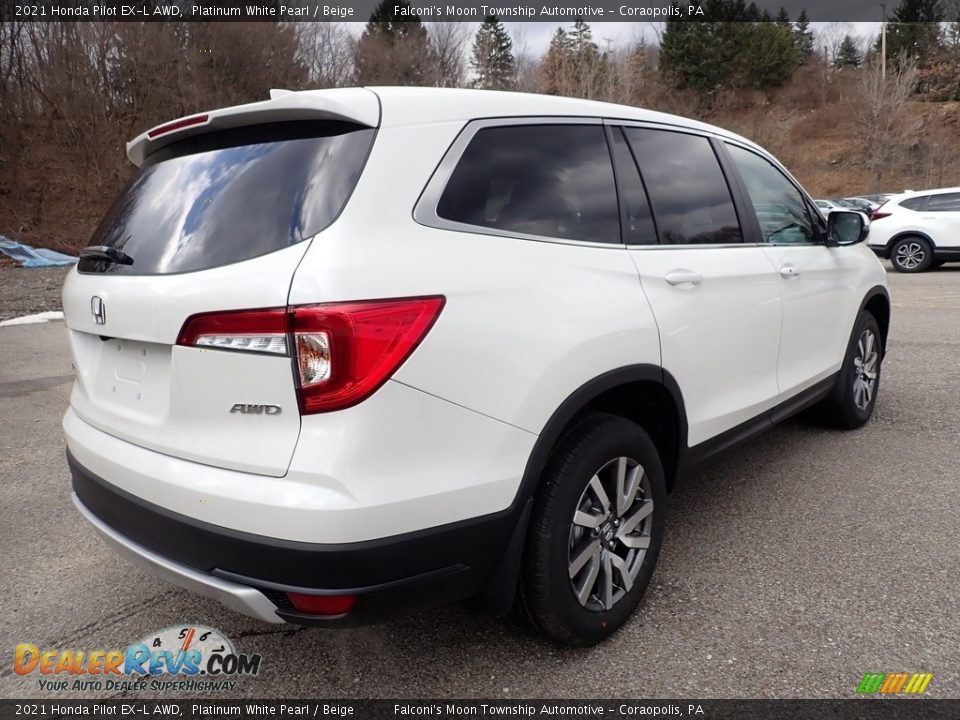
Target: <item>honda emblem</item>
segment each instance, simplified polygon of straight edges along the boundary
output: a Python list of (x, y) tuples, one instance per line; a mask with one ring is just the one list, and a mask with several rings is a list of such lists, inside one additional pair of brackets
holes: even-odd
[(91, 299), (91, 311), (96, 325), (105, 325), (106, 319), (106, 315), (105, 304), (102, 298), (98, 296), (93, 296)]

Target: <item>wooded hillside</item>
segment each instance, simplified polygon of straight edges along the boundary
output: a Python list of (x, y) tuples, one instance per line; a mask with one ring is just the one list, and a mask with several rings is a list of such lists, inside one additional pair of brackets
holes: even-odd
[(947, 23), (939, 4), (930, 0), (904, 0), (889, 31), (886, 75), (882, 78), (877, 44), (835, 25), (815, 35), (804, 17), (768, 19), (740, 0), (709, 0), (733, 19), (728, 22), (668, 22), (658, 30), (658, 43), (637, 38), (618, 47), (594, 40), (594, 29), (582, 21), (558, 30), (544, 54), (531, 53), (521, 23), (505, 25), (491, 17), (479, 27), (450, 23), (423, 24), (416, 18), (391, 15), (394, 0), (384, 0), (359, 37), (339, 23), (4, 23), (0, 28), (0, 234), (43, 246), (75, 249), (84, 246), (103, 212), (134, 171), (124, 155), (124, 143), (147, 128), (176, 117), (216, 107), (265, 99), (270, 88), (300, 89), (372, 84), (467, 86), (587, 97), (677, 113), (726, 127), (755, 140), (777, 155), (815, 195), (830, 196), (960, 184), (960, 23)]

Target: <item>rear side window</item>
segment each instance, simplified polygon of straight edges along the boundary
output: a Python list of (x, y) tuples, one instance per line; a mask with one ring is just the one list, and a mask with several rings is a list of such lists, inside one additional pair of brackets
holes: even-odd
[(620, 229), (615, 184), (607, 142), (601, 125), (547, 124), (488, 127), (478, 130), (463, 153), (439, 200), (436, 214), (443, 219), (491, 229), (529, 235), (602, 243), (620, 244)]
[(901, 207), (916, 211), (922, 211), (926, 209), (927, 203), (929, 196), (922, 196), (906, 199), (900, 203)]
[(960, 211), (960, 193), (946, 193), (942, 194), (934, 195), (929, 196), (927, 210), (934, 212), (955, 212)]
[(638, 163), (650, 200), (662, 244), (725, 244), (742, 242), (743, 238), (730, 191), (716, 156), (707, 138), (675, 132), (638, 128), (626, 128), (625, 132)]
[(142, 275), (169, 274), (207, 269), (246, 260), (298, 243), (328, 226), (340, 213), (359, 178), (374, 137), (372, 129), (348, 123), (324, 121), (269, 124), (205, 134), (173, 143), (150, 155), (141, 170), (110, 209), (89, 243), (117, 248), (133, 258), (133, 265), (114, 264), (98, 260), (82, 260), (79, 271)]

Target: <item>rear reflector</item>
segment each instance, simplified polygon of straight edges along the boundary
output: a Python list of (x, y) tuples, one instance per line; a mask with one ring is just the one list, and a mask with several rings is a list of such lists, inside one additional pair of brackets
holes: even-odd
[(293, 368), (301, 414), (310, 414), (346, 408), (363, 401), (379, 388), (415, 350), (437, 319), (445, 301), (442, 296), (425, 297), (212, 313), (190, 316), (178, 336), (178, 345), (220, 350), (229, 350), (293, 356)]
[(313, 595), (288, 592), (286, 596), (297, 611), (306, 614), (332, 616), (345, 614), (354, 606), (356, 595), (328, 596)]
[(188, 117), (178, 120), (150, 129), (147, 133), (148, 138), (152, 140), (162, 135), (177, 131), (192, 126), (204, 124), (209, 121), (209, 115), (205, 114)]

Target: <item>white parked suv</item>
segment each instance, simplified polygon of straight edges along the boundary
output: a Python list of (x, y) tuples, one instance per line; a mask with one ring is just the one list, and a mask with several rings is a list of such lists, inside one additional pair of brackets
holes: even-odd
[(865, 424), (876, 401), (891, 309), (882, 266), (864, 244), (865, 222), (856, 212), (834, 212), (826, 222), (806, 193), (772, 157), (749, 141), (716, 127), (641, 109), (566, 98), (462, 90), (373, 88), (272, 94), (272, 100), (192, 116), (152, 129), (128, 144), (128, 156), (141, 170), (104, 219), (63, 288), (64, 310), (77, 376), (64, 424), (76, 507), (113, 546), (150, 571), (265, 621), (337, 626), (367, 622), (407, 608), (477, 596), (504, 610), (518, 597), (537, 628), (561, 643), (589, 645), (626, 622), (649, 584), (664, 534), (667, 495), (676, 481), (721, 451), (816, 403), (841, 428)]
[(932, 267), (938, 267), (946, 262), (960, 261), (960, 187), (910, 192), (891, 198), (873, 213), (868, 246), (880, 257), (889, 259), (895, 270), (907, 273), (922, 272)]

